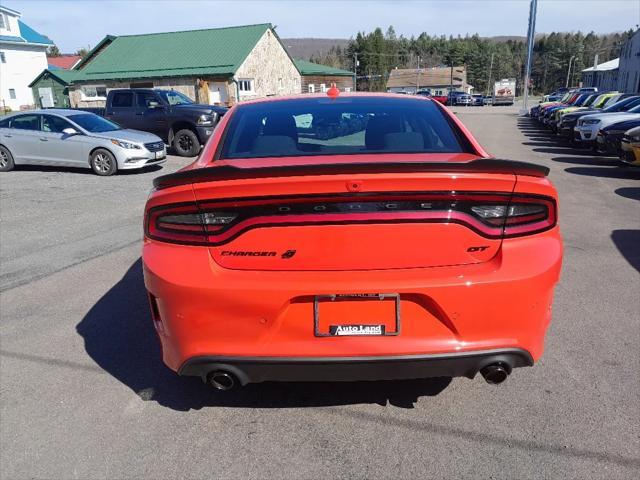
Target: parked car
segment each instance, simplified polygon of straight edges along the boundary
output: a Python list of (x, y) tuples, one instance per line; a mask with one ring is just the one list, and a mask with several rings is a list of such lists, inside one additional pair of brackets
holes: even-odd
[(181, 156), (190, 157), (197, 155), (212, 133), (220, 118), (226, 113), (227, 108), (194, 103), (189, 97), (177, 91), (156, 89), (115, 89), (108, 92), (104, 114), (105, 118), (115, 121), (123, 127), (150, 132), (158, 136), (167, 144), (172, 146), (176, 154)]
[(545, 118), (543, 121), (552, 132), (556, 132), (556, 125), (559, 118), (559, 114), (562, 112), (569, 112), (580, 108), (584, 105), (587, 105), (594, 100), (597, 95), (593, 94), (580, 94), (574, 103), (570, 105), (559, 105), (548, 109), (545, 114)]
[(463, 105), (467, 106), (472, 104), (472, 96), (464, 92), (452, 92), (449, 94), (448, 105)]
[(574, 95), (573, 91), (569, 91), (563, 95), (560, 99), (552, 101), (541, 102), (537, 105), (531, 108), (530, 112), (530, 116), (535, 119), (540, 120), (541, 115), (543, 115), (545, 108), (555, 105), (568, 103), (569, 101)]
[(431, 98), (436, 101), (444, 105), (447, 105), (448, 100), (448, 96), (444, 95), (432, 95)]
[[(492, 159), (446, 108), (436, 102), (414, 96), (358, 94), (340, 94), (338, 101), (315, 96), (283, 97), (236, 104), (217, 126), (224, 132), (207, 144), (197, 160), (185, 170), (156, 178), (145, 208), (143, 270), (153, 320), (166, 366), (182, 375), (195, 375), (224, 391), (240, 384), (267, 381), (340, 381), (483, 375), (489, 383), (503, 382), (515, 367), (531, 365), (541, 356), (562, 257), (556, 191), (547, 178), (548, 167), (521, 162)], [(297, 125), (355, 114), (369, 118), (363, 135), (326, 140), (298, 135)]]
[(620, 160), (626, 164), (633, 166), (640, 167), (640, 127), (636, 127), (624, 133), (621, 144)]
[(577, 125), (574, 129), (574, 141), (579, 145), (587, 147), (595, 147), (596, 137), (598, 131), (611, 124), (622, 121), (628, 120), (632, 120), (640, 118), (640, 105), (639, 105), (625, 112), (591, 114), (583, 116), (577, 121)]
[(418, 90), (416, 93), (416, 95), (426, 96), (427, 97), (431, 97), (431, 91), (427, 89), (421, 89), (423, 90)]
[(114, 174), (119, 170), (136, 169), (165, 162), (166, 152), (164, 142), (156, 135), (146, 132), (124, 129), (115, 123), (92, 113), (69, 109), (44, 109), (15, 114), (0, 120), (0, 171), (10, 171), (15, 165), (28, 164), (91, 168), (97, 175), (106, 176)]
[(483, 105), (493, 105), (493, 96), (483, 96)]
[(573, 141), (574, 135), (574, 129), (577, 123), (578, 119), (586, 115), (600, 112), (603, 113), (612, 113), (626, 111), (640, 104), (640, 96), (631, 96), (627, 97), (623, 94), (623, 99), (610, 105), (609, 106), (609, 101), (615, 100), (615, 96), (608, 100), (601, 110), (595, 109), (587, 109), (566, 114), (562, 118), (558, 128), (558, 134), (567, 138)]
[(472, 103), (470, 103), (474, 106), (484, 106), (483, 95), (479, 94), (475, 94), (473, 95), (472, 96)]
[(596, 148), (597, 152), (608, 155), (620, 156), (621, 152), (621, 143), (624, 133), (640, 125), (640, 119), (636, 119), (634, 120), (628, 120), (611, 124), (598, 131), (596, 138)]

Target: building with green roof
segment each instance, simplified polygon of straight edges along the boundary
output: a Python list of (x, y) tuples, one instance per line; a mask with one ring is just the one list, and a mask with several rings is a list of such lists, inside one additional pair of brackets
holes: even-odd
[(106, 92), (113, 88), (169, 88), (179, 91), (202, 103), (214, 103), (229, 104), (242, 100), (275, 95), (293, 94), (301, 91), (299, 72), (270, 23), (244, 26), (173, 32), (105, 37), (74, 69), (78, 74), (69, 86), (72, 106), (100, 106), (104, 103)]
[(104, 37), (72, 70), (62, 71), (50, 68), (42, 71), (30, 84), (38, 106), (103, 107), (108, 90), (116, 88), (160, 88), (177, 90), (200, 103), (229, 105), (239, 101), (269, 96), (327, 91), (333, 83), (343, 91), (351, 90), (353, 83), (353, 72), (301, 60), (292, 60), (270, 23), (253, 25), (186, 31)]
[(70, 108), (69, 87), (78, 75), (78, 72), (72, 70), (54, 69), (51, 67), (42, 71), (29, 85), (32, 90), (34, 100), (37, 108)]
[(342, 91), (351, 91), (353, 87), (354, 73), (346, 70), (323, 65), (300, 59), (295, 59), (295, 65), (301, 75), (301, 89), (302, 93), (324, 92), (330, 88), (333, 83), (338, 89)]

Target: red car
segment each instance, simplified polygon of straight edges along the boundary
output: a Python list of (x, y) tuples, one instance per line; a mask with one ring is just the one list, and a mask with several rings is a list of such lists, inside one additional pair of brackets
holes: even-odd
[[(491, 158), (455, 116), (439, 103), (427, 98), (386, 94), (340, 94), (265, 99), (237, 104), (226, 114), (196, 162), (181, 171), (157, 178), (145, 209), (143, 260), (145, 282), (165, 364), (180, 375), (196, 375), (220, 390), (261, 381), (343, 381), (458, 376), (473, 378), (479, 371), (489, 383), (502, 383), (515, 367), (531, 366), (542, 355), (546, 329), (550, 322), (553, 291), (559, 277), (562, 255), (556, 191), (546, 176), (548, 168), (532, 164)], [(342, 127), (334, 136), (319, 138), (315, 126), (340, 117)]]

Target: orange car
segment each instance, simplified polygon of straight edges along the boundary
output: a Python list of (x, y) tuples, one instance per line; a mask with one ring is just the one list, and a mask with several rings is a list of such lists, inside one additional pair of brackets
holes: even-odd
[(219, 390), (261, 381), (344, 381), (482, 375), (490, 383), (502, 383), (515, 367), (530, 366), (542, 355), (545, 333), (550, 321), (553, 291), (561, 269), (562, 245), (557, 219), (557, 192), (546, 177), (547, 167), (489, 157), (455, 116), (429, 98), (379, 94), (338, 94), (334, 89), (329, 94), (267, 99), (237, 104), (225, 116), (197, 160), (181, 171), (157, 178), (145, 209), (143, 264), (152, 315), (166, 365), (181, 375), (197, 375)]

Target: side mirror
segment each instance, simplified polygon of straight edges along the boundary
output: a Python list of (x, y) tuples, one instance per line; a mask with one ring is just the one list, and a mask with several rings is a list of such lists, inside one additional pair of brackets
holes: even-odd
[(65, 135), (70, 136), (77, 135), (81, 132), (79, 132), (75, 129), (70, 127), (68, 128), (63, 129), (62, 133)]

